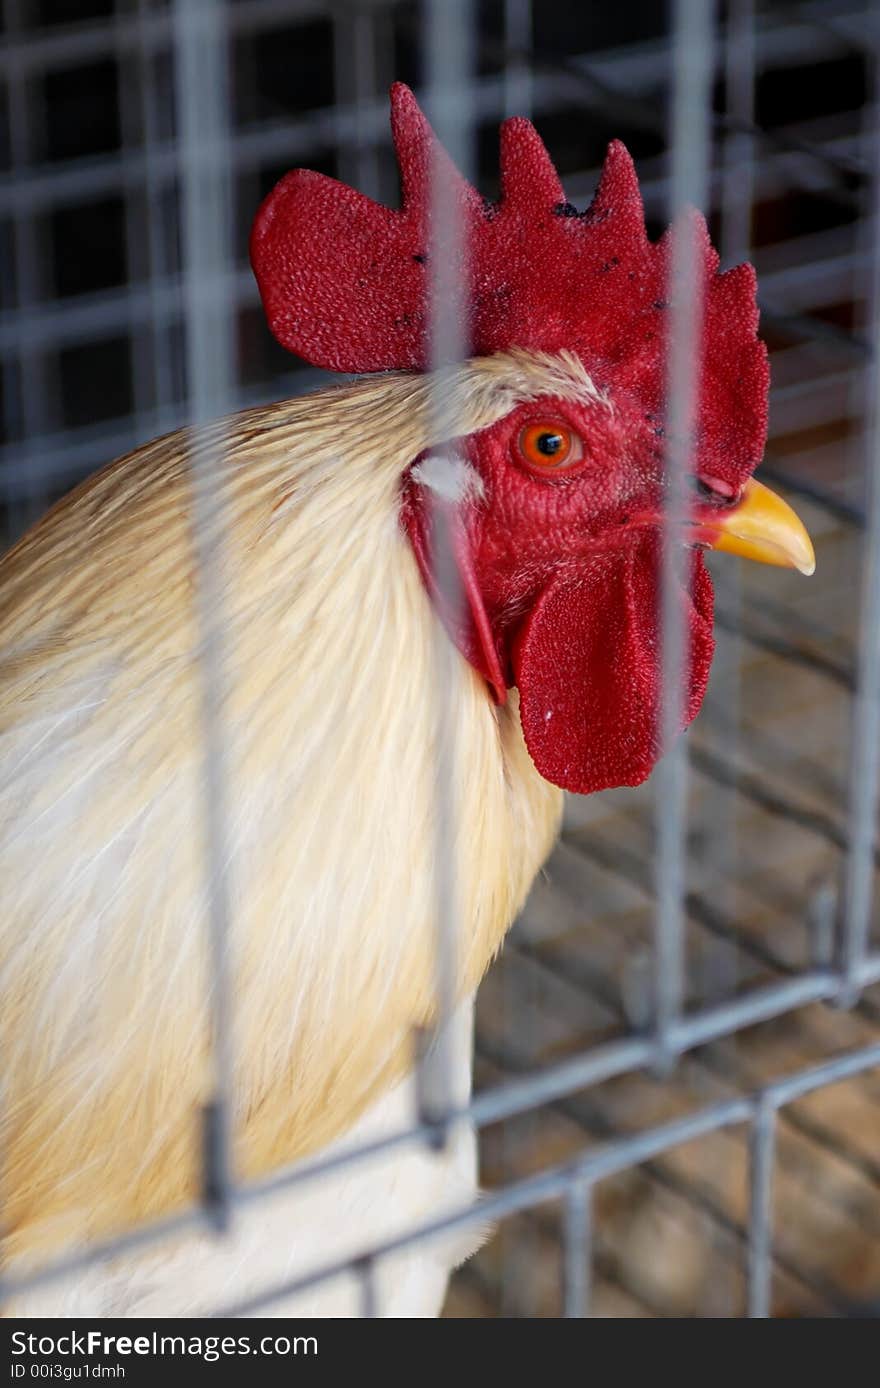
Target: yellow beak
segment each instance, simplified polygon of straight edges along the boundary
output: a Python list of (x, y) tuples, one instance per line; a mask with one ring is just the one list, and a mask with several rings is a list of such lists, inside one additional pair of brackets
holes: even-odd
[(792, 508), (781, 498), (760, 482), (751, 479), (745, 487), (741, 501), (733, 508), (699, 522), (702, 537), (711, 548), (735, 554), (771, 565), (796, 568), (805, 575), (811, 575), (815, 569), (815, 554), (810, 538), (803, 524)]

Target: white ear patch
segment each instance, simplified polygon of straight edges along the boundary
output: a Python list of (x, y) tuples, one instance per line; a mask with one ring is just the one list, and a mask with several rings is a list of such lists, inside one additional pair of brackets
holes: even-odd
[(440, 454), (427, 454), (413, 469), (413, 476), (418, 483), (449, 503), (457, 503), (469, 499), (482, 499), (485, 494), (483, 482), (476, 470), (462, 458)]

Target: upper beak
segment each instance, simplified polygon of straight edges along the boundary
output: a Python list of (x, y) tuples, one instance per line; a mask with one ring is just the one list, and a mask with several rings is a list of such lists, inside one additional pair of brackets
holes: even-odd
[(801, 520), (787, 503), (763, 484), (752, 479), (746, 485), (740, 501), (729, 510), (714, 512), (710, 517), (700, 516), (698, 523), (701, 541), (714, 549), (724, 551), (772, 565), (797, 568), (804, 575), (811, 575), (815, 569), (815, 554), (810, 538)]

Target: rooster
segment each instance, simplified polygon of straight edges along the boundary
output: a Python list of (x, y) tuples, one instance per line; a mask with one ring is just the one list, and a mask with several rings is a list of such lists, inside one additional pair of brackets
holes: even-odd
[[(636, 174), (624, 146), (613, 143), (591, 208), (576, 213), (533, 126), (515, 118), (501, 128), (501, 201), (489, 205), (449, 165), (408, 88), (392, 88), (392, 124), (402, 183), (402, 209), (389, 210), (324, 176), (299, 170), (284, 178), (257, 213), (251, 257), (270, 326), (282, 344), (315, 365), (362, 376), (352, 384), (238, 414), (200, 436), (200, 449), (217, 444), (229, 525), (222, 610), (229, 681), (222, 711), (231, 800), (232, 1157), (241, 1182), (403, 1128), (414, 1118), (413, 1032), (434, 1020), (436, 663), (438, 633), (458, 651), (446, 698), (455, 730), (452, 778), (460, 927), (455, 945), (457, 1011), (446, 1023), (456, 1105), (469, 1097), (471, 998), (558, 834), (563, 789), (582, 793), (644, 781), (658, 757), (660, 531), (664, 502), (664, 409), (671, 238), (648, 242)], [(203, 853), (199, 649), (188, 497), (192, 439), (180, 432), (145, 445), (87, 480), (46, 515), (3, 559), (0, 593), (0, 841), (5, 1262), (13, 1275), (199, 1200), (199, 1111), (212, 1097), (210, 985)], [(189, 1316), (247, 1298), (476, 1198), (475, 1135), (459, 1121), (445, 1149), (398, 1148), (245, 1207), (225, 1240), (194, 1232), (13, 1299), (11, 1314)], [(811, 543), (793, 511), (750, 477), (764, 450), (768, 376), (749, 265), (723, 273), (700, 222), (702, 344), (682, 610), (687, 649), (682, 724), (697, 714), (712, 661), (712, 594), (704, 546), (813, 571)], [(437, 436), (429, 363), (430, 173), (441, 166), (467, 232), (470, 358), (444, 376), (457, 435)], [(385, 1258), (375, 1270), (380, 1314), (437, 1315), (449, 1270), (473, 1245), (450, 1237)], [(357, 1315), (358, 1285), (345, 1274), (268, 1311)], [(431, 573), (431, 508), (446, 515), (462, 603)]]

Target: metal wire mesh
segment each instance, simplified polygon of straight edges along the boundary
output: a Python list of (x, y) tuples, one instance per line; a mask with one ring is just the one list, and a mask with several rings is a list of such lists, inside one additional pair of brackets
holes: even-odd
[[(560, 1310), (572, 1318), (619, 1304), (657, 1312), (656, 1296), (633, 1287), (630, 1263), (604, 1232), (603, 1192), (617, 1178), (699, 1140), (735, 1131), (749, 1156), (739, 1217), (700, 1194), (712, 1174), (699, 1168), (685, 1197), (704, 1211), (703, 1240), (732, 1236), (741, 1251), (749, 1316), (774, 1312), (773, 1271), (840, 1315), (880, 1297), (876, 1267), (857, 1293), (806, 1272), (774, 1225), (782, 1124), (807, 1096), (862, 1077), (880, 1062), (876, 1031), (880, 952), (874, 928), (880, 704), (880, 490), (878, 476), (877, 8), (839, 0), (787, 5), (678, 0), (662, 23), (638, 6), (620, 22), (555, 6), (400, 3), (396, 0), (180, 0), (94, 6), (92, 19), (53, 24), (50, 7), (9, 0), (0, 66), (8, 129), (0, 191), (3, 292), (0, 333), (5, 431), (0, 460), (9, 538), (92, 467), (162, 431), (303, 389), (321, 379), (269, 345), (243, 251), (248, 216), (278, 174), (297, 163), (326, 169), (390, 203), (395, 197), (384, 90), (392, 74), (425, 83), (435, 125), (462, 165), (504, 113), (531, 113), (546, 133), (573, 201), (590, 196), (604, 138), (621, 133), (637, 150), (648, 215), (655, 227), (693, 201), (717, 214), (726, 263), (755, 253), (775, 378), (767, 468), (810, 507), (828, 577), (820, 600), (783, 585), (773, 600), (728, 577), (719, 592), (722, 656), (701, 725), (661, 766), (653, 787), (655, 833), (645, 796), (616, 793), (570, 804), (562, 844), (480, 999), (477, 1094), (466, 1106), (450, 1101), (438, 1045), (424, 1047), (423, 1106), (411, 1125), (358, 1151), (310, 1161), (248, 1185), (234, 1179), (228, 1152), (228, 1092), (234, 1049), (228, 1002), (229, 849), (224, 836), (222, 510), (211, 483), (222, 438), (196, 460), (193, 516), (202, 586), (206, 837), (214, 982), (215, 1095), (205, 1119), (204, 1205), (6, 1282), (9, 1294), (163, 1239), (375, 1155), (438, 1141), (438, 1129), (465, 1117), (482, 1130), (498, 1186), (480, 1201), (366, 1249), (356, 1263), (363, 1315), (383, 1314), (375, 1274), (383, 1259), (444, 1230), (530, 1216), (559, 1201)], [(521, 1246), (543, 1248), (543, 1225), (500, 1242), (506, 1265), (498, 1275), (489, 1250), (459, 1276), (452, 1299), (461, 1314), (495, 1314), (500, 1304), (530, 1315)], [(670, 379), (673, 475), (686, 465), (695, 370), (695, 276), (685, 253)], [(763, 1023), (805, 1016), (820, 1002), (855, 1009), (856, 1026), (825, 1027), (821, 1057), (809, 1037), (779, 1075), (774, 1047), (740, 1064), (739, 1037)], [(438, 883), (445, 926), (437, 946), (440, 1016), (449, 1014), (456, 907), (444, 765), (438, 768)], [(449, 255), (435, 282), (435, 364), (461, 358)], [(352, 1268), (332, 1261), (216, 1314), (249, 1315)], [(681, 638), (666, 604), (667, 729), (677, 720)], [(641, 1071), (657, 1076), (647, 1122), (636, 1102), (604, 1100), (610, 1081), (638, 1084)], [(69, 136), (70, 111), (90, 112), (88, 89), (116, 113)], [(686, 1095), (669, 1068), (693, 1052), (702, 1071)], [(779, 874), (769, 873), (760, 842), (772, 827), (784, 852)], [(828, 70), (836, 99), (821, 103), (809, 74)], [(544, 1145), (541, 1134), (561, 1113), (573, 1130)], [(494, 152), (475, 161), (484, 192), (494, 176)], [(455, 738), (440, 700), (440, 747)], [(76, 258), (76, 247), (97, 240), (104, 253)], [(459, 235), (439, 218), (438, 245)], [(671, 593), (678, 550), (667, 546)], [(877, 1211), (880, 1177), (866, 1177)]]

